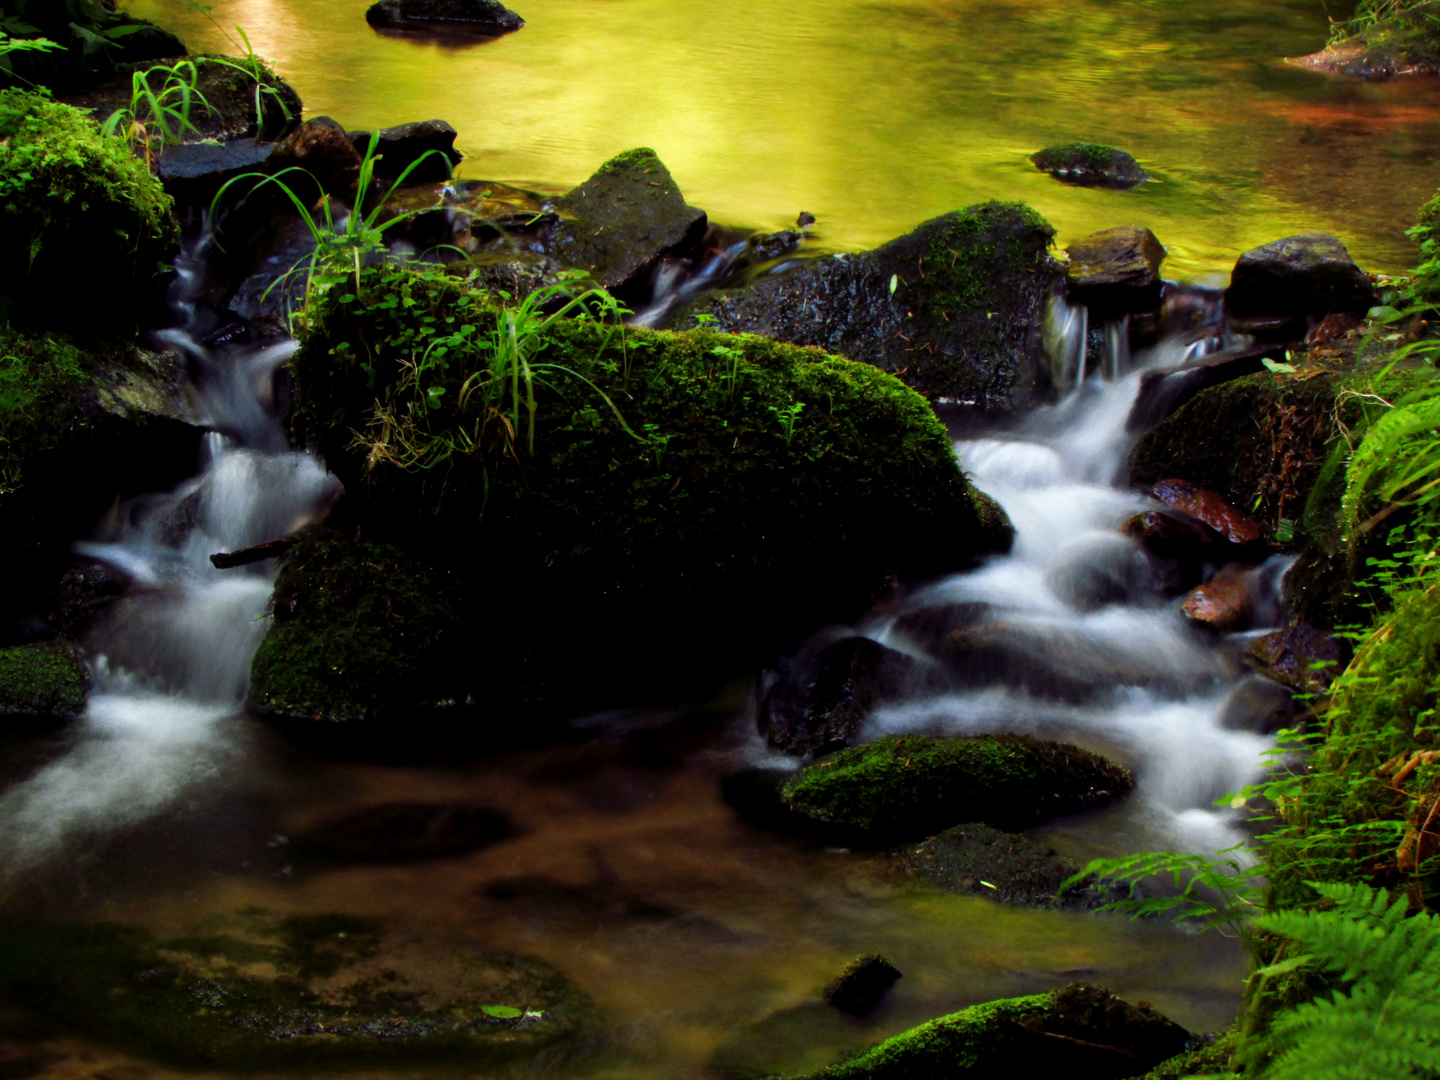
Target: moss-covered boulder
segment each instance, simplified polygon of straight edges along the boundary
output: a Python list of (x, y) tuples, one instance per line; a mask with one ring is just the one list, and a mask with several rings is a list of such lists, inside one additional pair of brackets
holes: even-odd
[(0, 714), (73, 719), (83, 711), (89, 683), (87, 672), (77, 651), (68, 644), (54, 642), (0, 648)]
[[(494, 380), (496, 313), (487, 297), (448, 275), (385, 266), (332, 290), (315, 310), (294, 367), (292, 429), (298, 442), (317, 447), (349, 492), (334, 521), (349, 543), (358, 525), (365, 543), (394, 543), (458, 616), (453, 631), (401, 603), (370, 629), (358, 609), (331, 608), (290, 640), (312, 657), (347, 654), (339, 639), (362, 631), (387, 637), (386, 649), (430, 641), (396, 670), (439, 671), (431, 682), (403, 679), (376, 691), (395, 701), (601, 700), (622, 683), (658, 694), (735, 671), (815, 625), (862, 610), (893, 575), (926, 575), (964, 564), (995, 545), (983, 504), (956, 465), (949, 438), (922, 398), (874, 367), (754, 337), (620, 330), (589, 321), (560, 320), (524, 336), (534, 398), (519, 372)], [(262, 708), (282, 696), (286, 709), (330, 713), (331, 692), (277, 684), (315, 665), (280, 642), (287, 610), (312, 610), (329, 578), (296, 551), (282, 577), (274, 639), (262, 647), (251, 694)], [(399, 629), (431, 625), (398, 643)]]
[(1088, 881), (1062, 893), (1061, 885), (1080, 870), (1080, 864), (1057, 853), (1053, 848), (1019, 834), (1000, 831), (980, 822), (956, 826), (899, 853), (900, 864), (917, 878), (954, 892), (985, 897), (1004, 902), (1040, 906), (1095, 906), (1109, 900)]
[(1038, 327), (1048, 290), (1061, 271), (1048, 252), (1055, 232), (1036, 212), (1020, 203), (987, 202), (939, 217), (871, 252), (810, 259), (788, 273), (767, 277), (746, 291), (707, 299), (679, 321), (688, 326), (697, 314), (714, 316), (714, 326), (727, 331), (759, 333), (777, 340), (815, 346), (894, 372), (928, 398), (954, 401), (998, 411), (1021, 411), (1050, 394), (1050, 376), (1040, 357)]
[(58, 334), (24, 332), (0, 322), (0, 557), (12, 570), (10, 586), (0, 592), (0, 645), (13, 643), (17, 619), (46, 619), (66, 602), (55, 592), (73, 559), (69, 548), (77, 538), (87, 536), (118, 497), (170, 487), (193, 472), (202, 432), (186, 420), (178, 395), (179, 362), (125, 343), (79, 342)]
[(1064, 182), (1082, 186), (1096, 186), (1123, 189), (1131, 188), (1151, 178), (1129, 153), (1101, 144), (1074, 142), (1046, 148), (1031, 155), (1030, 160), (1037, 168)]
[(12, 318), (35, 324), (74, 326), (77, 301), (84, 304), (84, 324), (96, 335), (133, 333), (160, 262), (170, 257), (179, 235), (170, 197), (123, 140), (103, 136), (97, 123), (81, 111), (37, 93), (0, 90), (0, 303)]
[(798, 772), (783, 788), (782, 795), (791, 810), (822, 821), (859, 828), (877, 835), (899, 839), (926, 837), (963, 822), (986, 822), (1002, 827), (1025, 827), (1058, 815), (1093, 809), (1129, 792), (1135, 783), (1129, 771), (1079, 747), (1017, 735), (942, 737), (908, 735), (887, 737), (833, 754)]
[(812, 1080), (941, 1080), (959, 1076), (1055, 1076), (1073, 1080), (1120, 1080), (1138, 1075), (1183, 1051), (1190, 1034), (1143, 1002), (1133, 1006), (1105, 990), (1076, 983), (1055, 992), (986, 1003), (929, 1022), (887, 1040), (855, 1058), (816, 1074)]
[(184, 1065), (241, 1068), (452, 1059), (485, 1071), (524, 1064), (543, 1053), (552, 1064), (581, 1049), (582, 1036), (594, 1026), (593, 1006), (559, 974), (539, 960), (488, 950), (470, 942), (398, 931), (377, 920), (338, 915), (282, 917), (254, 909), (216, 920), (201, 933), (182, 939), (161, 939), (136, 928), (102, 924), (11, 924), (0, 927), (0, 986), (33, 1008), (84, 1031)]
[(1319, 52), (1287, 59), (1286, 63), (1320, 72), (1378, 81), (1388, 80), (1399, 75), (1432, 75), (1440, 73), (1440, 35), (1435, 27), (1436, 5), (1421, 1), (1370, 6), (1369, 18), (1358, 18), (1350, 25), (1340, 25), (1341, 33)]

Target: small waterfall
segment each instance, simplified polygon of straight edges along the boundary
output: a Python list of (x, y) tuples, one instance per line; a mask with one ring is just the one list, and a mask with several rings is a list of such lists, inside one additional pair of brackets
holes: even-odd
[(144, 820), (215, 775), (232, 750), (229, 720), (241, 711), (251, 660), (269, 624), (265, 613), (274, 582), (274, 560), (223, 571), (212, 566), (208, 557), (281, 537), (324, 515), (339, 493), (339, 485), (317, 458), (289, 450), (276, 406), (275, 373), (296, 349), (294, 340), (280, 335), (208, 345), (197, 340), (204, 326), (196, 304), (209, 237), (204, 234), (177, 258), (178, 275), (169, 300), (182, 325), (159, 336), (187, 361), (193, 421), (209, 429), (198, 474), (171, 492), (142, 496), (116, 508), (77, 553), (105, 562), (127, 574), (131, 587), (93, 628), (86, 643), (94, 689), (71, 751), (0, 797), (0, 864), (10, 877), (62, 852), (72, 838)]
[[(1102, 361), (1086, 370), (1087, 313), (1057, 297), (1050, 304), (1049, 356), (1070, 389), (1058, 404), (1035, 411), (1012, 431), (958, 442), (955, 450), (977, 487), (1000, 502), (1017, 531), (1012, 552), (975, 570), (934, 583), (861, 630), (891, 648), (924, 658), (924, 651), (904, 635), (907, 613), (962, 611), (988, 645), (1006, 658), (999, 668), (943, 693), (930, 692), (882, 707), (871, 716), (865, 738), (893, 732), (974, 733), (1009, 731), (1078, 741), (1121, 757), (1137, 771), (1138, 790), (1119, 811), (1132, 824), (1134, 845), (1213, 853), (1240, 840), (1233, 813), (1214, 809), (1213, 801), (1257, 779), (1268, 737), (1226, 725), (1227, 707), (1243, 676), (1235, 643), (1189, 625), (1155, 563), (1118, 529), (1129, 516), (1158, 505), (1144, 495), (1117, 486), (1133, 436), (1126, 428), (1145, 372), (1199, 356), (1227, 341), (1219, 320), (1187, 325), (1131, 360), (1125, 320), (1106, 323)], [(1256, 625), (1284, 617), (1275, 597), (1286, 560), (1272, 559), (1251, 574), (1258, 591)], [(1177, 312), (1195, 307), (1186, 299)]]

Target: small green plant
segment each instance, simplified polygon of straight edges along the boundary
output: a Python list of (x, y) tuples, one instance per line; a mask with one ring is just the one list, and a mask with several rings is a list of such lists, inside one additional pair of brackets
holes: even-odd
[(797, 401), (786, 407), (769, 406), (769, 411), (774, 415), (780, 426), (787, 449), (792, 443), (796, 421), (805, 404)]
[(15, 73), (10, 55), (22, 52), (46, 52), (62, 50), (63, 46), (51, 40), (41, 37), (20, 37), (12, 35), (36, 32), (35, 28), (14, 19), (0, 19), (0, 74), (18, 79), (33, 86), (31, 81)]
[(743, 355), (743, 350), (731, 346), (717, 345), (709, 348), (709, 354), (723, 361), (729, 361), (729, 366), (723, 377), (726, 383), (728, 396), (732, 398), (736, 395), (740, 380), (740, 361)]
[(192, 0), (188, 0), (186, 6), (205, 17), (234, 49), (239, 59), (224, 57), (208, 57), (207, 62), (220, 64), (241, 72), (253, 80), (257, 134), (264, 126), (264, 103), (267, 97), (276, 104), (287, 122), (291, 119), (291, 113), (279, 89), (266, 81), (270, 73), (264, 60), (255, 51), (245, 30), (238, 24), (233, 25), (233, 34), (218, 21), (211, 5)]
[(1332, 906), (1326, 910), (1278, 911), (1255, 919), (1254, 929), (1286, 938), (1304, 952), (1261, 968), (1256, 975), (1267, 977), (1304, 969), (1321, 972), (1339, 984), (1327, 994), (1280, 1013), (1266, 1031), (1242, 1048), (1247, 1065), (1265, 1080), (1340, 1080), (1432, 1077), (1440, 1073), (1440, 926), (1431, 912), (1407, 917), (1407, 904), (1402, 897), (1393, 902), (1387, 891), (1359, 884), (1314, 883), (1313, 888)]
[[(171, 66), (161, 64), (132, 74), (132, 91), (130, 105), (111, 114), (102, 125), (104, 135), (121, 137), (152, 166), (158, 147), (178, 145), (187, 131), (198, 135), (199, 131), (191, 118), (197, 104), (209, 112), (209, 102), (197, 88), (198, 70), (193, 62), (186, 60)], [(158, 80), (160, 89), (156, 90), (153, 80)]]

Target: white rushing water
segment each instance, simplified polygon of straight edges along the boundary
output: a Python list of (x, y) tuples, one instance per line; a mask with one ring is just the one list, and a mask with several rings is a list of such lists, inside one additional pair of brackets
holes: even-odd
[[(895, 626), (907, 612), (950, 605), (984, 605), (983, 629), (1004, 651), (1010, 669), (988, 673), (973, 685), (885, 705), (872, 716), (863, 737), (913, 731), (959, 734), (1005, 731), (1078, 741), (1116, 755), (1134, 768), (1138, 786), (1126, 809), (1135, 830), (1152, 846), (1210, 854), (1240, 841), (1236, 813), (1212, 804), (1258, 778), (1269, 737), (1227, 724), (1237, 686), (1244, 682), (1236, 644), (1188, 624), (1176, 596), (1165, 594), (1156, 566), (1118, 529), (1127, 518), (1160, 504), (1123, 486), (1125, 459), (1136, 435), (1126, 429), (1145, 371), (1175, 366), (1206, 351), (1206, 336), (1190, 330), (1132, 359), (1117, 347), (1117, 335), (1104, 334), (1105, 356), (1060, 404), (1038, 410), (1004, 435), (958, 442), (955, 450), (978, 488), (1000, 503), (1016, 529), (1013, 550), (974, 571), (950, 577), (909, 596), (901, 608), (862, 628), (862, 632), (911, 655), (924, 655)], [(1062, 306), (1051, 312), (1051, 347), (1058, 372), (1082, 373), (1085, 313)], [(1256, 630), (1280, 614), (1274, 595), (1284, 563), (1273, 559), (1254, 572), (1260, 610)], [(1227, 344), (1217, 322), (1209, 347)]]
[[(279, 538), (322, 516), (338, 494), (338, 483), (313, 456), (290, 452), (275, 406), (275, 371), (297, 348), (289, 337), (206, 348), (196, 341), (194, 324), (165, 333), (169, 345), (184, 354), (191, 374), (193, 420), (208, 429), (198, 475), (169, 493), (143, 496), (119, 506), (77, 552), (120, 569), (132, 582), (125, 595), (95, 626), (86, 642), (94, 688), (68, 752), (0, 797), (0, 874), (10, 878), (60, 854), (88, 836), (143, 821), (215, 777), (234, 750), (231, 721), (243, 707), (252, 657), (269, 624), (266, 610), (274, 581), (274, 560), (218, 571), (208, 557)], [(192, 295), (199, 281), (204, 239), (177, 261), (181, 274), (170, 299), (177, 311), (193, 318)]]

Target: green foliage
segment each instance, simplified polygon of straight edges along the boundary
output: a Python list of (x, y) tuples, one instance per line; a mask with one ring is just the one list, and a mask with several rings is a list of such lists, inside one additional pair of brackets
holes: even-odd
[(79, 354), (73, 345), (50, 335), (32, 337), (15, 333), (8, 327), (0, 326), (0, 499), (20, 488), (25, 460), (73, 408), (75, 394), (83, 381)]
[[(1264, 886), (1262, 871), (1250, 853), (1234, 847), (1214, 858), (1197, 855), (1166, 852), (1150, 852), (1111, 858), (1096, 858), (1060, 885), (1060, 895), (1094, 877), (1103, 883), (1125, 887), (1129, 895), (1103, 905), (1100, 910), (1116, 911), (1134, 918), (1163, 915), (1198, 921), (1201, 930), (1219, 929), (1234, 936), (1247, 937), (1246, 924), (1259, 908)], [(1156, 879), (1170, 878), (1170, 888), (1162, 892), (1156, 888)]]
[[(13, 20), (0, 20), (0, 74), (8, 75), (29, 82), (14, 72), (13, 63), (10, 58), (11, 54), (25, 52), (46, 52), (59, 50), (64, 47), (46, 38), (29, 38), (15, 37), (6, 32), (5, 26)], [(34, 30), (26, 25), (25, 29)]]
[[(187, 59), (173, 66), (159, 65), (132, 73), (132, 94), (129, 107), (114, 111), (102, 124), (102, 133), (108, 136), (120, 136), (129, 144), (133, 152), (141, 153), (151, 168), (160, 147), (178, 145), (187, 131), (199, 135), (199, 130), (191, 120), (191, 112), (197, 104), (209, 112), (210, 104), (196, 86), (199, 74), (195, 64)], [(161, 79), (159, 90), (155, 89), (152, 80)]]
[(223, 27), (215, 17), (212, 6), (193, 0), (187, 0), (187, 6), (201, 14), (225, 37), (237, 54), (238, 60), (227, 57), (208, 57), (209, 62), (221, 64), (239, 71), (253, 80), (257, 134), (264, 128), (264, 105), (267, 98), (276, 104), (287, 122), (291, 119), (291, 112), (280, 90), (269, 82), (271, 74), (267, 64), (254, 50), (246, 31), (238, 24), (232, 25), (233, 33)]
[(1263, 1036), (1243, 1048), (1247, 1064), (1263, 1080), (1333, 1080), (1368, 1078), (1434, 1077), (1440, 1070), (1440, 926), (1431, 912), (1408, 917), (1403, 897), (1393, 902), (1386, 890), (1357, 885), (1315, 883), (1320, 896), (1335, 906), (1326, 909), (1273, 912), (1256, 919), (1257, 930), (1282, 936), (1303, 952), (1260, 969), (1259, 976), (1280, 975), (1304, 968), (1325, 972), (1338, 985), (1328, 994), (1281, 1013)]
[(79, 656), (70, 645), (46, 643), (0, 648), (0, 714), (13, 713), (52, 717), (70, 717), (78, 715), (84, 708), (89, 679)]

